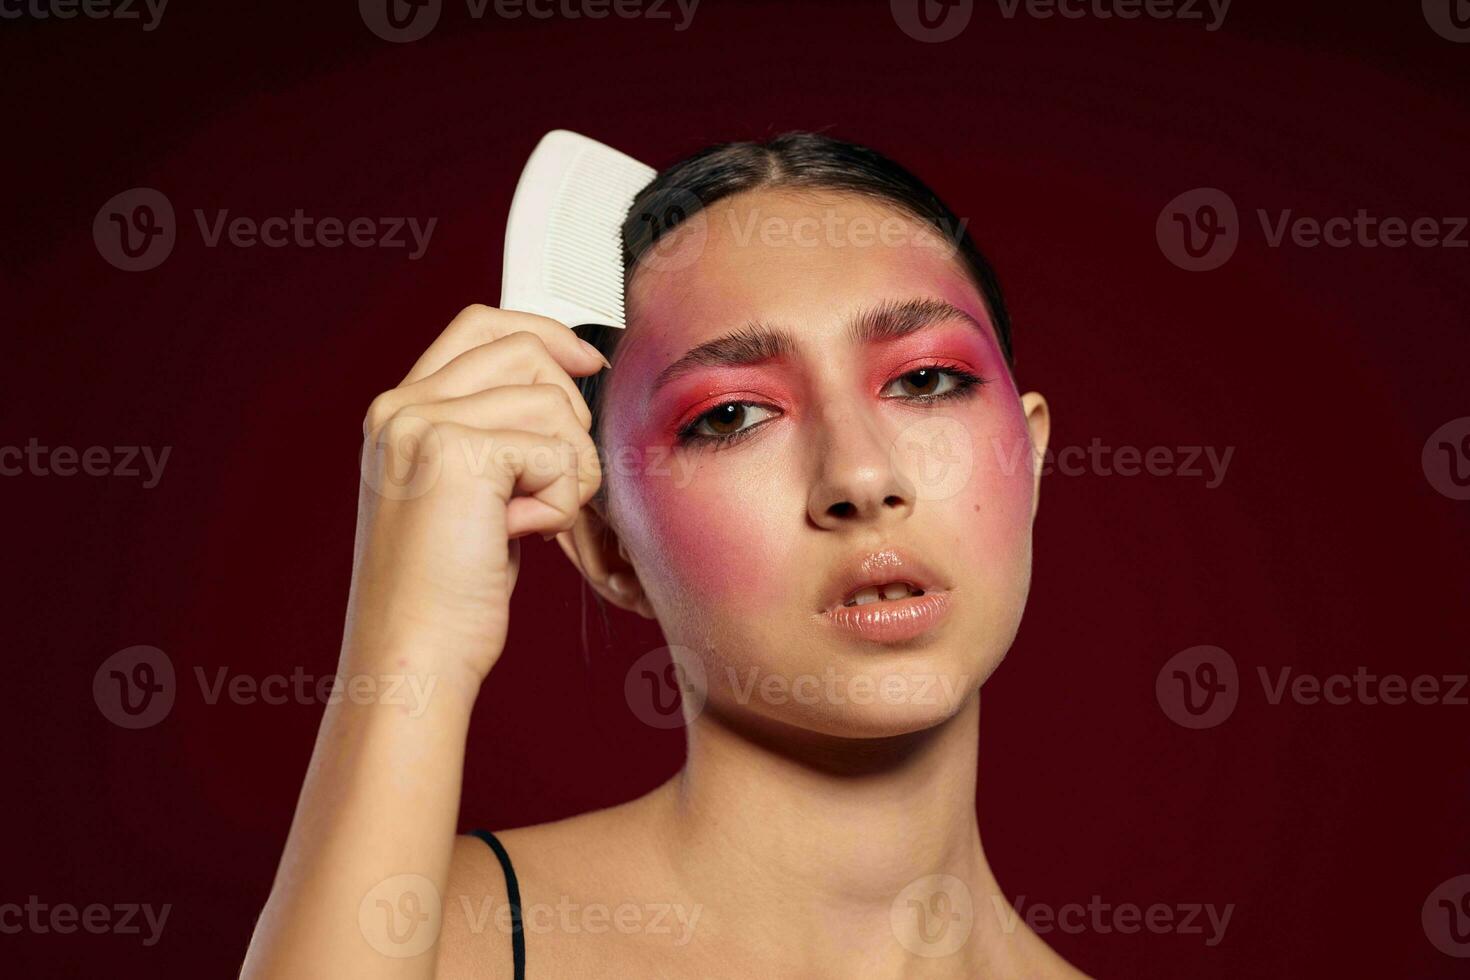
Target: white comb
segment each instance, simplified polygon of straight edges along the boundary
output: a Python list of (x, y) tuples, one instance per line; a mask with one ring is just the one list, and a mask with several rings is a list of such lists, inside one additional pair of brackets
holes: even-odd
[(635, 196), (656, 175), (655, 169), (587, 137), (565, 130), (552, 130), (539, 141), (521, 175), (510, 207), (505, 240), (500, 308), (538, 314), (574, 326), (590, 322), (625, 329), (622, 250), (622, 226)]

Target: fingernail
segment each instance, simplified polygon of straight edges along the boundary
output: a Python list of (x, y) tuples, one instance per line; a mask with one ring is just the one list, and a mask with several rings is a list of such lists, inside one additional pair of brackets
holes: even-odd
[(549, 533), (542, 533), (543, 541), (548, 542), (552, 541), (556, 536), (556, 532), (551, 532)]
[(622, 573), (612, 573), (607, 580), (607, 584), (610, 589), (618, 595), (622, 595), (626, 592), (627, 586)]
[(579, 338), (579, 342), (587, 351), (600, 360), (609, 369), (611, 365), (607, 358), (594, 346), (586, 340)]

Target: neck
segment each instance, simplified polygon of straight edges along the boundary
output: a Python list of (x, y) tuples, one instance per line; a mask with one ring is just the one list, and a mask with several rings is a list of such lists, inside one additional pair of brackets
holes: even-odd
[[(879, 976), (903, 974), (918, 962), (929, 976), (963, 975), (978, 963), (994, 963), (994, 951), (981, 950), (989, 931), (1002, 940), (990, 896), (1000, 894), (981, 847), (975, 806), (978, 751), (979, 693), (946, 721), (925, 731), (878, 739), (837, 738), (766, 722), (737, 721), (707, 708), (689, 729), (689, 760), (679, 775), (656, 794), (662, 814), (659, 827), (673, 871), (725, 936), (760, 936), (788, 971), (794, 963), (821, 964), (812, 974)], [(973, 930), (965, 949), (941, 962), (913, 956), (913, 947), (926, 941), (915, 936), (899, 937), (892, 909), (904, 890), (925, 908), (943, 906), (952, 896), (935, 898), (936, 888), (910, 885), (931, 874), (956, 877), (973, 905)]]

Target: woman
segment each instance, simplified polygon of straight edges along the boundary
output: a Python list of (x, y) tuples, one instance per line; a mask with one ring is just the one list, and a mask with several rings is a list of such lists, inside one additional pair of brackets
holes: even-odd
[[(975, 811), (980, 687), (1011, 646), (1029, 588), (1032, 526), (1049, 423), (1045, 400), (1018, 391), (1011, 373), (1009, 322), (995, 277), (954, 214), (916, 178), (870, 149), (798, 132), (766, 142), (714, 146), (662, 172), (636, 199), (625, 227), (627, 329), (581, 328), (487, 307), (465, 309), (370, 411), (353, 581), (340, 672), (438, 679), (425, 711), (345, 700), (328, 708), (277, 878), (246, 960), (246, 976), (457, 977), (1080, 977), (1011, 913), (982, 850)], [(685, 685), (688, 759), (680, 773), (641, 799), (550, 824), (456, 838), (462, 762), (471, 707), (503, 648), (522, 535), (551, 535), (601, 598), (660, 623)], [(414, 469), (387, 484), (382, 473), (407, 459)]]

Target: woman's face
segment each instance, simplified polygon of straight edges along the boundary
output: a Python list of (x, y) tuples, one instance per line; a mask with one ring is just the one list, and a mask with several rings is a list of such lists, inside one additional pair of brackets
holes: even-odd
[[(928, 727), (956, 712), (1000, 662), (1015, 636), (1028, 590), (1036, 483), (1031, 430), (980, 295), (941, 236), (899, 211), (858, 196), (759, 190), (724, 199), (676, 230), (637, 268), (629, 287), (629, 322), (604, 394), (602, 440), (609, 518), (671, 645), (698, 661), (708, 685), (708, 710), (769, 718), (811, 730), (846, 736), (891, 735)], [(867, 603), (833, 617), (864, 573), (882, 581), (921, 581), (925, 598)], [(870, 616), (911, 623), (915, 609), (940, 614), (887, 634), (844, 628), (836, 619)], [(684, 361), (686, 353), (734, 332), (746, 337)], [(1031, 414), (1038, 441), (1045, 440), (1045, 404)]]

